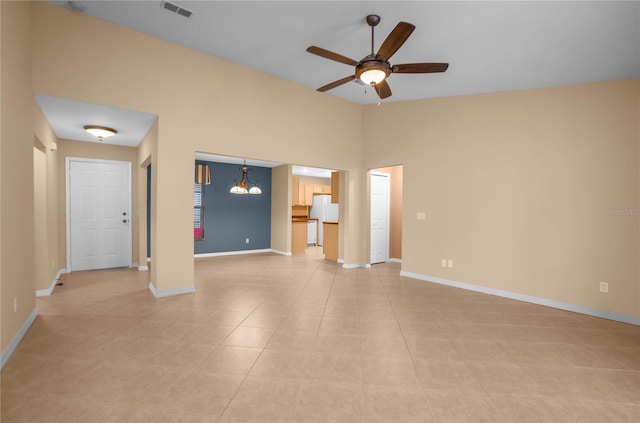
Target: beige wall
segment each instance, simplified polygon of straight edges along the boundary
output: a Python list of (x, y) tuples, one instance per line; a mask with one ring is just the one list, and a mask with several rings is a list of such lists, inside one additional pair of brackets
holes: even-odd
[(47, 209), (46, 180), (46, 156), (45, 149), (40, 142), (36, 142), (33, 149), (34, 193), (34, 249), (33, 253), (34, 259), (35, 283), (35, 289), (46, 289), (52, 281), (47, 281), (48, 277), (47, 270), (48, 256), (47, 221), (46, 223)]
[(310, 184), (329, 185), (331, 184), (331, 179), (329, 178), (314, 177), (308, 176), (298, 176), (299, 178), (300, 183)]
[[(543, 89), (385, 104), (365, 108), (364, 123), (365, 138), (372, 141), (365, 150), (365, 164), (371, 168), (402, 162), (404, 171), (404, 204), (403, 271), (432, 276), (639, 317), (638, 216), (609, 216), (606, 210), (620, 208), (636, 210), (639, 206), (638, 180), (639, 160), (638, 79)], [(599, 281), (609, 281), (611, 291), (605, 295), (598, 291)], [(454, 260), (454, 269), (442, 269), (439, 264), (442, 258)], [(426, 221), (416, 221), (416, 212), (426, 212)]]
[[(304, 163), (315, 167), (351, 170), (356, 174), (360, 171), (362, 143), (362, 108), (329, 95), (321, 95), (311, 89), (233, 64), (46, 3), (34, 5), (33, 26), (34, 47), (33, 92), (158, 114), (157, 153), (153, 160), (155, 185), (154, 240), (152, 281), (158, 290), (193, 287), (193, 242), (191, 232), (192, 211), (191, 207), (193, 162), (196, 151), (290, 163)], [(347, 259), (362, 263), (360, 228), (354, 228), (353, 236), (344, 238)], [(84, 56), (85, 51), (109, 51), (110, 55), (93, 57), (89, 62)], [(323, 145), (311, 154), (305, 145)], [(180, 77), (180, 83), (166, 84), (176, 79)]]
[(34, 164), (34, 176), (39, 175), (34, 181), (34, 189), (38, 190), (34, 196), (36, 219), (36, 227), (35, 237), (36, 251), (40, 258), (35, 260), (34, 267), (36, 271), (35, 289), (40, 290), (49, 288), (58, 272), (65, 268), (65, 261), (61, 258), (59, 236), (58, 160), (57, 149), (58, 138), (35, 101), (33, 101), (33, 130), (35, 141), (40, 147), (38, 155), (41, 159), (39, 165)]
[(291, 253), (291, 215), (292, 199), (290, 194), (292, 185), (291, 178), (291, 165), (283, 165), (272, 168), (271, 179), (271, 188), (272, 193), (271, 204), (271, 248), (280, 252)]
[(403, 216), (402, 165), (374, 169), (376, 171), (389, 174), (390, 183), (389, 202), (390, 200), (389, 221), (389, 257), (395, 259), (402, 259), (402, 222)]
[[(0, 100), (1, 106), (0, 159), (0, 188), (2, 209), (0, 222), (1, 242), (1, 272), (0, 276), (1, 326), (0, 350), (4, 352), (35, 308), (35, 272), (33, 264), (34, 244), (34, 219), (33, 134), (32, 121), (33, 101), (31, 85), (31, 25), (29, 17), (31, 7), (30, 3), (2, 1), (0, 5), (1, 12), (0, 55)], [(18, 310), (14, 312), (14, 298), (18, 303)]]
[[(138, 181), (140, 171), (147, 172), (138, 166), (138, 157), (136, 148), (127, 147), (105, 144), (75, 141), (62, 139), (57, 142), (58, 148), (57, 154), (58, 160), (58, 213), (60, 217), (58, 221), (59, 235), (59, 259), (66, 264), (67, 256), (66, 233), (66, 209), (67, 205), (66, 192), (66, 159), (70, 157), (121, 161), (131, 163), (132, 197), (131, 204), (132, 212), (132, 234), (139, 234), (139, 218), (140, 214), (138, 209), (140, 205), (138, 193), (139, 185), (134, 181)], [(133, 236), (132, 243), (132, 261), (143, 265), (146, 261), (146, 254), (141, 259), (139, 255), (139, 236)]]
[(153, 175), (154, 169), (153, 164), (153, 157), (157, 155), (157, 145), (158, 121), (156, 120), (141, 142), (137, 150), (137, 160), (138, 172), (137, 185), (138, 183), (137, 197), (132, 200), (138, 204), (137, 211), (138, 233), (137, 231), (138, 251), (137, 258), (140, 266), (146, 266), (147, 248), (147, 166), (152, 165), (151, 219), (152, 223), (151, 233), (151, 255), (153, 252), (153, 241), (156, 237), (153, 233), (153, 225), (155, 220), (153, 214), (155, 211), (156, 191), (153, 185)]
[[(2, 93), (2, 85), (5, 81), (2, 63), (3, 57), (2, 39), (3, 37), (4, 31), (2, 23), (3, 21), (3, 8), (0, 3), (0, 166), (3, 162), (2, 155), (3, 146), (4, 142), (2, 121), (5, 117), (3, 104), (4, 104), (5, 99)], [(2, 207), (0, 207), (0, 295), (4, 296), (4, 275), (2, 267), (2, 263), (4, 256), (2, 230), (4, 223), (2, 211)], [(10, 333), (7, 335), (7, 342), (3, 335), (4, 329), (0, 320), (0, 351), (1, 352), (5, 352), (5, 346), (14, 335)], [(6, 318), (5, 314), (6, 309), (3, 305), (3, 302), (0, 297), (0, 319), (2, 321)], [(2, 173), (0, 168), (0, 204), (4, 199), (2, 188), (3, 182)]]

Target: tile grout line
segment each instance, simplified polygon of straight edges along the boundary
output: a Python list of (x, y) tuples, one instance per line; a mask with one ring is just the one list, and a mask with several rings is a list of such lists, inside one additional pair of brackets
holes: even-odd
[[(282, 319), (278, 324), (260, 352), (238, 386), (222, 411), (219, 417), (215, 422), (220, 422), (227, 410), (230, 404), (231, 404), (249, 376), (251, 372), (262, 355), (267, 348), (268, 344), (282, 324)], [(305, 289), (309, 284), (314, 275), (316, 274), (320, 266), (319, 262), (302, 289), (301, 289), (296, 298), (296, 302), (300, 297)], [(288, 310), (290, 311), (292, 307)], [(243, 321), (247, 319), (245, 318)], [(297, 393), (296, 396), (297, 399)]]
[(404, 344), (407, 349), (415, 373), (425, 396), (426, 402), (434, 422), (437, 423), (437, 419), (427, 395), (426, 394), (422, 380), (420, 379), (413, 355), (410, 350), (407, 342), (406, 337), (401, 325), (399, 323), (395, 308), (389, 297), (387, 290), (382, 277), (376, 269), (375, 273), (380, 281), (382, 287), (393, 313), (395, 321), (399, 328), (403, 338)]
[(356, 271), (356, 278), (358, 318), (359, 344), (359, 348), (360, 352), (359, 354), (360, 368), (361, 402), (361, 422), (365, 422), (365, 393), (364, 372), (363, 355), (364, 351), (363, 347), (362, 332), (360, 322), (360, 280), (359, 275)]

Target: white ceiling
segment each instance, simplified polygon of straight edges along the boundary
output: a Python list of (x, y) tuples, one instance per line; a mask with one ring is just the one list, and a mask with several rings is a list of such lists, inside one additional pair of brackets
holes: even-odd
[[(374, 12), (383, 18), (376, 28), (375, 50), (400, 20), (415, 24), (416, 30), (392, 58), (392, 64), (420, 62), (449, 62), (451, 67), (443, 74), (393, 74), (388, 80), (394, 94), (383, 102), (523, 89), (628, 78), (640, 76), (640, 2), (586, 1), (503, 1), (499, 2), (469, 1), (192, 1), (177, 0), (173, 2), (194, 12), (189, 19), (162, 9), (160, 0), (130, 1), (91, 0), (70, 2), (58, 1), (53, 2), (95, 17), (213, 55), (314, 89), (354, 73), (352, 67), (307, 53), (306, 47), (316, 45), (359, 61), (370, 52), (370, 30), (365, 21), (365, 16)], [(379, 102), (376, 94), (358, 83), (352, 82), (319, 95), (335, 95), (356, 103), (366, 104)]]
[[(628, 78), (640, 77), (640, 2), (579, 1), (514, 1), (510, 2), (458, 1), (439, 2), (435, 1), (174, 1), (194, 14), (188, 19), (163, 9), (161, 0), (91, 0), (87, 1), (50, 1), (64, 7), (246, 66), (314, 89), (353, 73), (352, 67), (306, 53), (307, 46), (315, 45), (357, 60), (362, 59), (370, 51), (370, 31), (364, 16), (374, 13), (382, 18), (376, 29), (375, 50), (400, 20), (415, 24), (416, 29), (392, 59), (392, 64), (420, 62), (449, 62), (449, 69), (443, 74), (390, 75), (389, 81), (393, 94), (385, 102), (525, 89)], [(82, 125), (93, 124), (116, 128), (120, 133), (102, 143), (137, 146), (155, 120), (155, 115), (39, 95), (36, 99), (59, 138), (98, 142), (82, 130)], [(379, 100), (375, 93), (354, 81), (319, 95), (334, 95), (359, 104), (376, 104)], [(216, 156), (218, 162), (241, 163), (242, 158)], [(248, 160), (249, 165), (272, 167), (279, 164)], [(294, 167), (294, 174), (305, 174), (303, 168)]]
[(104, 139), (102, 143), (107, 144), (131, 147), (137, 147), (155, 121), (157, 116), (152, 114), (76, 101), (55, 97), (36, 94), (35, 99), (52, 127), (58, 138), (100, 143), (98, 139), (84, 131), (83, 126), (88, 125), (95, 125), (104, 126), (116, 129), (118, 132), (115, 136)]

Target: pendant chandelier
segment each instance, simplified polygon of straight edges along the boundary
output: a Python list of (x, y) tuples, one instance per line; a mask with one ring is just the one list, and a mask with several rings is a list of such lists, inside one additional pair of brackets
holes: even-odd
[(261, 189), (255, 183), (249, 187), (251, 184), (249, 180), (247, 175), (248, 171), (254, 170), (249, 168), (246, 165), (246, 160), (244, 160), (244, 165), (238, 170), (241, 170), (242, 174), (240, 182), (235, 182), (233, 186), (230, 188), (229, 192), (233, 194), (251, 194), (255, 195), (258, 194), (262, 194)]

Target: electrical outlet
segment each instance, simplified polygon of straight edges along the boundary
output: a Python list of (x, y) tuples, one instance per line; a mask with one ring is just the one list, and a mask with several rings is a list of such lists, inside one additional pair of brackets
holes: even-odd
[(13, 305), (14, 311), (15, 312), (19, 311), (18, 310), (18, 297), (14, 297)]
[(249, 244), (250, 241), (249, 238), (246, 238), (245, 241), (246, 244)]
[(453, 268), (454, 265), (453, 260), (448, 260), (447, 263), (447, 267), (449, 268)]
[(599, 284), (599, 288), (600, 292), (604, 293), (608, 293), (609, 289), (609, 284), (606, 282), (600, 282)]
[(416, 219), (419, 220), (425, 220), (426, 218), (426, 213), (424, 212), (417, 212), (416, 215)]
[(447, 261), (446, 259), (442, 259), (441, 262), (441, 267), (446, 268), (447, 266)]

